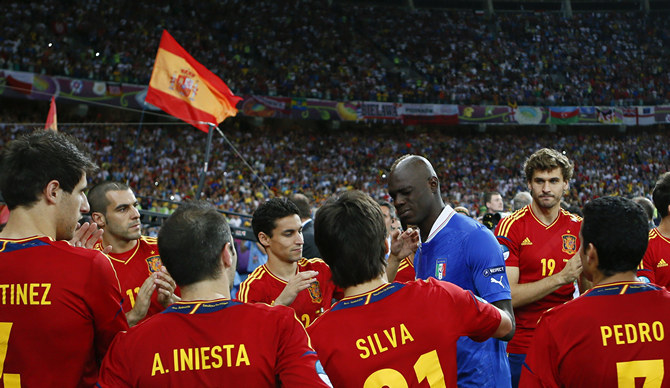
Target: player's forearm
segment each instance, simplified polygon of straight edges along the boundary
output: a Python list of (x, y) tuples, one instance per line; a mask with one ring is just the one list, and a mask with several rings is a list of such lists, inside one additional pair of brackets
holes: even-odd
[(132, 310), (126, 313), (126, 317), (128, 324), (129, 327), (132, 327), (138, 323), (144, 316), (144, 315), (140, 316), (140, 314), (135, 310), (137, 309), (132, 309)]
[(510, 284), (512, 299), (512, 306), (515, 308), (521, 307), (540, 300), (566, 284), (560, 274), (556, 274), (542, 279), (538, 281), (527, 283)]
[(398, 269), (399, 265), (403, 258), (398, 257), (392, 254), (389, 257), (386, 268), (386, 273), (388, 282), (393, 282), (397, 274)]

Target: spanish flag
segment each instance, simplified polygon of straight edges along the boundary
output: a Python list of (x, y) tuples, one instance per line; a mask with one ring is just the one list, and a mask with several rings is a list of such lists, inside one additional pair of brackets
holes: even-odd
[(188, 123), (205, 132), (209, 131), (208, 125), (201, 122), (213, 123), (217, 125), (230, 116), (234, 116), (237, 112), (236, 105), (242, 98), (235, 96), (224, 82), (213, 73), (198, 62), (180, 46), (168, 32), (164, 29), (161, 40), (145, 101), (158, 107), (169, 114), (183, 120)]
[(57, 131), (57, 117), (55, 100), (55, 96), (52, 96), (50, 104), (50, 108), (48, 114), (44, 130), (50, 130)]

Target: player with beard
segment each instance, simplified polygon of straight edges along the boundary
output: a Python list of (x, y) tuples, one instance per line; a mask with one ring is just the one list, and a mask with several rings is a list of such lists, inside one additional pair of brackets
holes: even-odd
[(525, 356), (532, 339), (538, 320), (542, 313), (573, 298), (575, 290), (574, 283), (580, 276), (582, 265), (578, 254), (580, 241), (578, 237), (582, 219), (560, 208), (561, 198), (567, 190), (573, 174), (573, 165), (561, 152), (551, 149), (543, 148), (531, 155), (523, 165), (529, 190), (532, 197), (532, 203), (502, 219), (494, 232), (507, 253), (506, 262), (506, 271), (510, 285), (516, 323), (516, 333), (507, 348), (512, 376), (512, 386), (517, 387)]
[(158, 251), (156, 239), (141, 235), (140, 214), (136, 207), (138, 203), (131, 189), (126, 185), (119, 182), (105, 181), (94, 186), (89, 192), (89, 196), (92, 220), (105, 232), (95, 248), (103, 251), (103, 247), (111, 246), (110, 257), (119, 278), (124, 299), (123, 306), (129, 325), (133, 326), (146, 318), (162, 311), (169, 305), (179, 299), (174, 281), (162, 264)]
[(99, 363), (116, 333), (128, 328), (124, 314), (121, 313), (119, 283), (109, 259), (98, 251), (75, 247), (62, 240), (72, 239), (82, 214), (90, 211), (85, 192), (87, 183), (86, 176), (94, 171), (96, 166), (71, 137), (52, 131), (37, 131), (5, 144), (0, 159), (0, 190), (11, 212), (5, 228), (0, 235), (0, 379), (5, 387), (93, 387), (97, 379)]

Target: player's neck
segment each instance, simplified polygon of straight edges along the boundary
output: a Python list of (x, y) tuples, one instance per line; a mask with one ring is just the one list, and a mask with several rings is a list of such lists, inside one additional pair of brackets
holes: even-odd
[(266, 266), (270, 271), (274, 275), (282, 280), (287, 281), (296, 274), (298, 266), (297, 262), (293, 262), (285, 261), (275, 256), (271, 253), (268, 253), (268, 260)]
[(435, 223), (446, 206), (442, 201), (438, 202), (435, 202), (435, 208), (431, 211), (429, 216), (422, 222), (418, 225), (422, 242), (426, 241)]
[(594, 274), (593, 281), (593, 285), (595, 286), (612, 283), (623, 282), (632, 282), (637, 281), (636, 272), (634, 271), (625, 272), (617, 273), (611, 276), (607, 276), (601, 273)]
[(116, 238), (115, 236), (109, 235), (103, 233), (102, 241), (102, 245), (106, 247), (106, 246), (111, 245), (112, 249), (111, 253), (118, 254), (127, 252), (135, 247), (139, 243), (139, 239), (135, 240), (128, 240)]
[(347, 297), (354, 296), (366, 293), (371, 291), (383, 285), (388, 283), (385, 278), (385, 273), (376, 278), (364, 283), (359, 284), (354, 286), (348, 287), (344, 289), (344, 296)]
[(670, 216), (665, 216), (661, 221), (658, 227), (657, 228), (661, 235), (666, 238), (670, 239)]
[(556, 205), (550, 208), (546, 208), (539, 206), (534, 200), (531, 204), (531, 208), (534, 214), (543, 224), (547, 225), (551, 225), (555, 221), (558, 216), (560, 209), (560, 204), (556, 204)]
[(220, 299), (231, 299), (229, 284), (228, 280), (221, 277), (222, 278), (205, 280), (186, 286), (180, 287), (181, 297), (181, 302), (204, 301)]
[(55, 219), (41, 210), (39, 204), (34, 206), (30, 209), (26, 209), (22, 207), (18, 207), (11, 211), (6, 225), (0, 234), (0, 238), (15, 239), (21, 239), (34, 236), (46, 236), (56, 240), (56, 224), (50, 221)]

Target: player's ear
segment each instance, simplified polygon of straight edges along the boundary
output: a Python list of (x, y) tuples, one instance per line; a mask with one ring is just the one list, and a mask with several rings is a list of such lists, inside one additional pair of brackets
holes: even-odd
[(229, 242), (224, 245), (224, 247), (222, 250), (221, 255), (222, 267), (225, 268), (229, 268), (234, 265), (233, 264), (234, 258), (233, 259), (233, 254), (231, 254), (230, 246), (231, 244)]
[(91, 216), (92, 221), (96, 223), (100, 228), (104, 228), (106, 222), (105, 218), (103, 214), (99, 212), (93, 212), (92, 211)]
[(268, 246), (270, 241), (270, 237), (268, 236), (263, 232), (259, 232), (257, 238), (259, 243), (264, 247)]
[(62, 194), (63, 191), (58, 180), (52, 180), (47, 183), (43, 190), (43, 193), (46, 200), (49, 204), (54, 204), (58, 202), (59, 198)]
[(598, 258), (598, 253), (596, 247), (591, 243), (589, 243), (585, 250), (586, 258), (586, 264), (595, 268), (599, 267), (598, 266), (599, 259)]
[(439, 181), (437, 177), (433, 176), (431, 176), (428, 182), (432, 192), (438, 191), (437, 190), (439, 186)]

